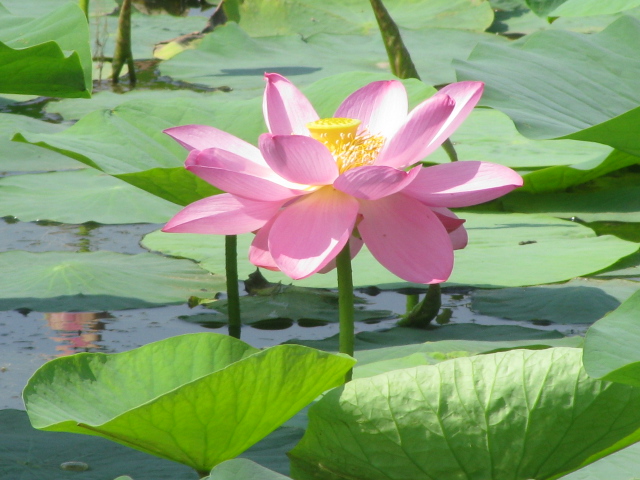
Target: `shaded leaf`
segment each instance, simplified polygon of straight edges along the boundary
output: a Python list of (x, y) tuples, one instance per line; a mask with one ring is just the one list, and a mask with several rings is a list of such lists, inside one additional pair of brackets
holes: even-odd
[(624, 301), (640, 289), (640, 282), (613, 280), (576, 279), (561, 285), (535, 286), (523, 288), (513, 288), (494, 290), (477, 290), (473, 292), (472, 309), (484, 315), (524, 321), (540, 321), (564, 324), (571, 323), (592, 323), (615, 309)]
[(640, 353), (637, 347), (640, 336), (640, 326), (638, 322), (638, 312), (640, 308), (640, 292), (636, 292), (614, 311), (597, 322), (588, 330), (585, 338), (584, 353), (583, 361), (588, 374), (593, 377), (640, 386)]

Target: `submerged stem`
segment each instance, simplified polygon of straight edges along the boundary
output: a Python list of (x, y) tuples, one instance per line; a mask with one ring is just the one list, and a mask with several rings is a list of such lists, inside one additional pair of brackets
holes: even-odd
[(229, 335), (239, 339), (241, 334), (241, 323), (237, 264), (237, 237), (234, 235), (227, 235), (225, 238), (225, 261), (227, 292), (227, 306), (229, 321), (228, 330), (229, 328)]
[[(349, 243), (347, 242), (343, 249), (336, 257), (338, 283), (339, 305), (339, 352), (354, 356), (354, 300), (351, 259)], [(345, 381), (349, 382), (352, 378), (352, 369), (345, 375)]]

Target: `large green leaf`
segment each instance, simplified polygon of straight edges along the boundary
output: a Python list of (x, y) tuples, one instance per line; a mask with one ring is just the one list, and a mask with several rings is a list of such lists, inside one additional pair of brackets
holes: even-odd
[[(5, 9), (0, 9), (0, 92), (65, 97), (79, 97), (88, 98), (92, 89), (91, 68), (91, 57), (87, 19), (81, 9), (76, 5), (66, 3), (44, 17), (36, 19), (29, 19), (11, 16)], [(67, 56), (64, 51), (74, 51)]]
[(22, 175), (18, 175), (0, 179), (0, 216), (14, 216), (23, 221), (47, 220), (72, 224), (78, 224), (91, 221), (106, 224), (147, 223), (162, 223), (168, 221), (179, 209), (177, 205), (140, 190), (122, 181), (93, 169), (85, 169), (77, 171)]
[(193, 470), (181, 465), (147, 455), (100, 438), (89, 438), (61, 432), (45, 432), (34, 429), (29, 422), (26, 412), (17, 410), (0, 410), (0, 472), (5, 479), (54, 480), (81, 478), (85, 480), (96, 480), (113, 479), (119, 475), (128, 474), (137, 480), (194, 480), (198, 477)]
[(563, 324), (568, 323), (578, 323), (585, 324), (594, 322), (615, 309), (624, 301), (640, 289), (640, 282), (625, 280), (616, 280), (576, 279), (564, 284), (493, 290), (478, 290), (473, 292), (472, 309), (484, 315), (524, 321), (550, 322)]
[(55, 152), (24, 143), (12, 142), (11, 139), (17, 132), (54, 133), (64, 130), (65, 126), (45, 122), (22, 115), (0, 113), (0, 172), (42, 171), (81, 168), (81, 164), (68, 157)]
[[(355, 362), (350, 357), (330, 354), (300, 346), (282, 345), (260, 351), (241, 341), (225, 335), (203, 333), (175, 337), (120, 354), (81, 354), (54, 360), (39, 369), (24, 390), (25, 403), (32, 424), (38, 429), (99, 435), (143, 451), (186, 464), (201, 472), (238, 455), (279, 426), (324, 391), (342, 383), (346, 372)], [(99, 401), (108, 397), (110, 402)]]
[[(459, 79), (482, 80), (487, 84), (482, 102), (506, 113), (511, 116), (520, 132), (531, 138), (555, 138), (560, 137), (604, 143), (633, 154), (640, 152), (636, 127), (640, 113), (640, 95), (635, 80), (640, 74), (640, 56), (635, 46), (640, 40), (640, 20), (624, 16), (596, 35), (582, 35), (558, 31), (539, 32), (507, 46), (481, 44), (476, 47), (466, 62), (455, 62)], [(577, 87), (576, 78), (588, 78)]]
[[(378, 34), (378, 28), (370, 4), (357, 0), (326, 0), (320, 3), (309, 0), (295, 0), (284, 2), (273, 2), (266, 0), (254, 0), (250, 2), (241, 2), (238, 12), (240, 26), (253, 36), (268, 36), (298, 34), (305, 37), (318, 33), (327, 33), (339, 35), (352, 34)], [(488, 2), (468, 0), (386, 0), (385, 6), (396, 23), (403, 28), (416, 30), (428, 28), (451, 28), (465, 30), (484, 31), (493, 21), (493, 13)]]
[(571, 16), (588, 16), (612, 14), (622, 12), (640, 6), (640, 0), (609, 0), (605, 3), (600, 0), (565, 0), (562, 4), (550, 12), (550, 16), (554, 17)]
[(0, 310), (26, 309), (51, 312), (60, 311), (95, 311), (140, 308), (170, 304), (185, 303), (191, 295), (212, 295), (225, 288), (224, 277), (211, 276), (190, 262), (166, 258), (151, 254), (126, 255), (103, 251), (82, 253), (58, 252), (32, 253), (23, 251), (0, 252), (0, 271), (4, 272), (0, 279)]
[[(446, 340), (464, 340), (490, 342), (509, 342), (528, 341), (542, 345), (548, 345), (547, 342), (562, 339), (563, 335), (557, 331), (535, 329), (509, 325), (479, 325), (475, 323), (458, 323), (424, 329), (397, 327), (385, 330), (356, 333), (355, 344), (356, 351), (364, 350), (369, 351), (376, 349), (399, 346), (403, 347), (414, 344), (421, 344), (425, 342), (440, 342)], [(337, 352), (339, 347), (338, 335), (321, 340), (293, 340), (288, 342), (307, 346), (327, 351)]]
[(640, 352), (637, 347), (640, 339), (640, 326), (638, 322), (638, 313), (640, 309), (640, 292), (636, 292), (614, 311), (594, 324), (587, 332), (585, 340), (583, 361), (587, 372), (593, 377), (640, 386)]
[[(549, 169), (539, 170), (524, 176), (526, 188), (534, 188), (536, 192), (553, 185), (553, 189), (559, 189), (558, 184), (566, 181), (569, 164), (584, 176), (583, 169), (589, 172), (604, 162), (612, 150), (608, 147), (591, 143), (566, 140), (530, 140), (518, 133), (511, 119), (499, 111), (487, 109), (475, 109), (451, 137), (460, 160), (468, 160), (483, 161), (505, 165), (514, 168), (527, 168), (556, 167), (554, 172), (547, 174), (547, 178), (541, 179), (539, 175)], [(446, 163), (450, 160), (443, 149), (439, 149), (427, 158), (428, 162)], [(612, 169), (627, 166), (620, 161)], [(625, 158), (631, 156), (623, 154)]]
[[(196, 49), (188, 50), (161, 64), (159, 68), (162, 74), (181, 81), (213, 87), (225, 87), (259, 93), (264, 85), (262, 78), (263, 72), (277, 72), (286, 76), (301, 88), (323, 77), (356, 70), (378, 73), (389, 72), (388, 58), (379, 34), (364, 35), (335, 35), (323, 32), (305, 38), (295, 34), (255, 38), (232, 22), (205, 36)], [(506, 41), (494, 35), (474, 32), (463, 32), (453, 29), (423, 29), (415, 31), (403, 30), (403, 39), (411, 51), (428, 50), (429, 55), (415, 55), (413, 59), (423, 80), (435, 84), (453, 82), (455, 78), (451, 65), (452, 58), (464, 59), (479, 41), (500, 44)]]
[[(582, 184), (623, 168), (640, 163), (640, 157), (614, 150), (608, 154), (597, 155), (591, 159), (585, 159), (581, 162), (571, 165), (559, 165), (534, 171), (523, 176), (524, 180), (524, 187), (514, 194), (525, 191), (540, 193), (562, 191), (574, 186)], [(596, 144), (590, 144), (594, 148), (589, 156), (593, 155), (603, 147)], [(564, 142), (567, 140), (555, 140), (554, 143)], [(546, 141), (537, 141), (534, 143), (540, 143)], [(548, 214), (548, 209), (543, 211)], [(581, 141), (578, 145), (584, 145)]]
[(293, 479), (350, 479), (385, 480), (397, 478), (450, 480), (464, 478), (501, 480), (528, 479), (555, 479), (640, 440), (640, 388), (590, 379), (582, 369), (580, 349), (553, 348), (539, 351), (519, 350), (450, 360), (435, 365), (399, 370), (369, 378), (354, 380), (342, 388), (331, 391), (309, 410), (310, 425), (303, 440), (291, 453)]
[[(466, 212), (459, 215), (465, 219), (470, 241), (465, 249), (456, 252), (456, 262), (449, 282), (483, 287), (518, 286), (559, 282), (598, 271), (609, 266), (622, 257), (629, 255), (638, 249), (637, 244), (608, 236), (597, 237), (592, 230), (579, 224), (540, 215), (508, 214), (483, 214)], [(211, 272), (224, 272), (224, 237), (215, 235), (181, 234), (155, 232), (144, 237), (143, 246), (170, 255), (194, 259)], [(353, 260), (354, 285), (359, 286), (377, 285), (382, 288), (398, 288), (408, 285), (383, 268), (365, 248)], [(245, 259), (253, 234), (239, 236), (239, 278), (247, 278), (256, 268)], [(334, 273), (318, 274), (294, 283), (303, 286), (333, 288), (338, 284)], [(293, 282), (290, 278), (276, 272), (266, 272), (265, 276), (271, 281)]]

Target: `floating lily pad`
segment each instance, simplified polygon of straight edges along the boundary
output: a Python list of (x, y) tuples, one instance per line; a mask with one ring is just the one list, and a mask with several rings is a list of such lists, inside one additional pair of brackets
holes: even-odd
[(212, 471), (210, 475), (203, 480), (291, 480), (287, 477), (264, 467), (256, 463), (246, 459), (235, 459), (226, 461), (215, 467)]
[(590, 379), (582, 369), (580, 349), (553, 348), (539, 351), (520, 350), (456, 359), (434, 365), (399, 370), (369, 378), (355, 380), (327, 394), (309, 410), (309, 429), (300, 443), (290, 454), (292, 461), (292, 476), (297, 479), (380, 479), (400, 476), (415, 479), (470, 477), (504, 480), (516, 478), (557, 478), (637, 441), (640, 436), (640, 388)]
[[(312, 322), (338, 322), (339, 310), (337, 293), (315, 289), (290, 286), (280, 286), (273, 294), (252, 296), (244, 296), (240, 298), (242, 317), (242, 322), (246, 324), (253, 324), (274, 319), (286, 319), (304, 324)], [(396, 316), (393, 312), (386, 310), (368, 310), (362, 305), (363, 301), (356, 301), (354, 316), (355, 321), (377, 320)], [(220, 321), (227, 322), (227, 300), (221, 300), (209, 304), (209, 308), (221, 313), (215, 317)]]
[[(637, 244), (608, 236), (597, 237), (592, 230), (576, 223), (539, 215), (509, 214), (482, 214), (465, 212), (459, 215), (465, 219), (470, 241), (465, 249), (456, 252), (456, 262), (449, 282), (480, 287), (519, 286), (559, 282), (598, 271), (609, 266), (621, 258), (638, 250)], [(215, 235), (181, 234), (155, 232), (146, 236), (141, 244), (146, 247), (169, 255), (190, 258), (200, 262), (201, 266), (213, 272), (224, 272), (224, 237)], [(364, 249), (353, 260), (354, 285), (359, 286), (375, 285), (381, 288), (398, 288), (409, 285), (387, 271)], [(253, 234), (238, 236), (239, 268), (240, 278), (246, 278), (256, 269), (245, 259)], [(334, 271), (326, 274), (317, 274), (294, 284), (302, 286), (334, 288), (338, 285)], [(267, 279), (288, 284), (294, 282), (282, 274), (274, 272), (265, 272)]]
[(640, 326), (638, 322), (638, 314), (640, 307), (640, 292), (636, 292), (614, 311), (591, 326), (585, 337), (584, 364), (589, 375), (593, 377), (640, 386), (640, 353), (637, 347), (640, 339)]
[[(198, 478), (193, 470), (185, 466), (147, 455), (100, 438), (93, 437), (89, 438), (61, 432), (45, 432), (34, 429), (29, 422), (26, 412), (17, 410), (0, 410), (0, 423), (2, 427), (0, 434), (0, 470), (6, 479), (54, 479), (81, 478), (85, 480), (97, 480), (112, 479), (120, 475), (129, 474), (137, 480), (194, 480)], [(66, 464), (66, 470), (60, 467)], [(81, 472), (82, 467), (88, 467)]]
[[(515, 326), (503, 325), (487, 326), (470, 323), (463, 324), (453, 324), (427, 329), (418, 329), (402, 327), (396, 327), (386, 330), (356, 333), (355, 344), (356, 351), (378, 349), (396, 346), (403, 346), (428, 342), (439, 342), (445, 340), (460, 340), (501, 342), (532, 341), (543, 345), (550, 340), (556, 340), (565, 337), (557, 331), (549, 331)], [(327, 351), (338, 352), (338, 335), (321, 340), (295, 340), (286, 342), (304, 345)]]
[(20, 251), (0, 252), (0, 269), (3, 273), (0, 282), (0, 310), (25, 309), (50, 312), (55, 311), (95, 311), (139, 308), (184, 303), (193, 295), (211, 295), (225, 288), (224, 277), (209, 275), (191, 262), (167, 258), (151, 254), (126, 255), (103, 251), (82, 253), (56, 252), (34, 253)]
[[(389, 72), (388, 58), (379, 34), (364, 35), (335, 35), (321, 32), (306, 38), (296, 34), (254, 38), (235, 24), (228, 24), (205, 36), (195, 49), (186, 51), (159, 65), (162, 74), (178, 80), (210, 87), (228, 87), (238, 90), (249, 90), (259, 94), (264, 86), (262, 76), (264, 72), (282, 73), (301, 87), (327, 76), (355, 70), (380, 73)], [(487, 34), (455, 30), (426, 29), (417, 31), (403, 30), (403, 39), (410, 50), (424, 49), (428, 44), (429, 55), (414, 55), (414, 62), (424, 81), (435, 84), (451, 82), (456, 80), (450, 62), (455, 58), (464, 59), (478, 42), (503, 43), (504, 39)], [(202, 64), (209, 64), (210, 68), (203, 69)], [(234, 58), (233, 63), (229, 63), (229, 58)]]
[[(635, 133), (638, 122), (640, 95), (634, 80), (640, 75), (640, 56), (635, 46), (640, 35), (640, 21), (628, 16), (623, 16), (597, 35), (580, 35), (559, 31), (549, 31), (532, 34), (507, 46), (478, 44), (466, 62), (454, 61), (460, 80), (470, 79), (485, 81), (486, 89), (481, 102), (507, 113), (514, 121), (519, 131), (530, 138), (566, 138), (603, 143), (632, 154), (640, 152), (640, 143)], [(580, 77), (590, 79), (577, 86), (575, 80)]]
[[(370, 5), (356, 0), (326, 0), (320, 3), (309, 0), (295, 0), (287, 2), (276, 3), (265, 0), (255, 0), (250, 4), (240, 3), (238, 10), (238, 24), (253, 37), (298, 34), (305, 37), (318, 33), (329, 33), (338, 35), (351, 34), (378, 34), (378, 28)], [(493, 13), (488, 2), (476, 2), (472, 0), (420, 0), (408, 2), (396, 0), (386, 0), (385, 6), (396, 23), (402, 28), (416, 30), (428, 28), (451, 28), (473, 31), (483, 31), (492, 23)]]
[(92, 87), (91, 70), (91, 55), (89, 43), (89, 35), (86, 17), (79, 7), (67, 2), (40, 19), (15, 17), (0, 5), (0, 92), (9, 93), (45, 95), (49, 96), (89, 98)]
[(167, 221), (179, 210), (178, 206), (141, 190), (125, 182), (93, 169), (84, 169), (79, 171), (11, 176), (0, 180), (0, 216), (14, 216), (23, 221), (46, 220), (74, 224), (78, 224), (91, 221), (106, 224), (147, 223), (162, 223)]
[(640, 444), (637, 443), (604, 458), (562, 478), (562, 480), (637, 480), (640, 469)]
[(497, 290), (477, 290), (473, 292), (472, 309), (484, 315), (524, 321), (541, 321), (564, 324), (579, 323), (592, 323), (615, 309), (624, 301), (640, 289), (640, 282), (617, 280), (576, 279), (561, 285), (550, 285), (543, 287), (510, 288)]
[(574, 17), (584, 16), (603, 15), (613, 14), (625, 11), (640, 6), (640, 0), (611, 0), (607, 2), (603, 2), (599, 0), (566, 0), (550, 12), (550, 16), (555, 17), (569, 16)]
[[(349, 356), (329, 354), (301, 346), (285, 345), (259, 350), (229, 336), (210, 333), (202, 333), (174, 337), (120, 354), (83, 354), (60, 358), (48, 363), (36, 372), (24, 390), (25, 403), (32, 424), (38, 429), (100, 435), (131, 447), (185, 464), (201, 472), (209, 470), (223, 461), (233, 458), (267, 435), (324, 391), (343, 382), (345, 373), (356, 363)], [(109, 403), (88, 400), (108, 397)]]
[(32, 145), (10, 141), (17, 132), (54, 133), (64, 130), (65, 126), (41, 121), (21, 115), (0, 113), (0, 167), (0, 171), (7, 172), (40, 171), (45, 171), (82, 168), (82, 164), (64, 155)]

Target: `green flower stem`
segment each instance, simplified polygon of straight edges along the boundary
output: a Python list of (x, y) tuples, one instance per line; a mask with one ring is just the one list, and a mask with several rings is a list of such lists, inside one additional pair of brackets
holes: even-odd
[(392, 73), (400, 78), (414, 78), (419, 79), (418, 73), (407, 49), (403, 42), (398, 28), (396, 24), (389, 14), (381, 0), (370, 0), (385, 46), (388, 56)]
[(442, 147), (444, 149), (448, 156), (451, 162), (453, 162), (458, 161), (458, 157), (454, 147), (453, 144), (449, 138), (443, 142)]
[[(389, 14), (381, 0), (370, 0), (388, 56), (391, 70), (394, 75), (401, 79), (414, 78), (420, 80), (419, 75), (410, 55), (408, 50), (404, 44), (399, 30), (396, 24)], [(452, 162), (458, 160), (456, 152), (451, 141), (448, 139), (443, 142), (442, 146)]]
[(136, 76), (131, 44), (131, 0), (124, 0), (121, 6), (118, 24), (118, 29), (112, 65), (112, 75), (111, 79), (113, 84), (117, 84), (119, 80), (119, 76), (123, 66), (126, 62), (128, 69), (129, 81), (131, 86), (135, 86), (136, 82)]
[(89, 18), (89, 0), (79, 0), (79, 5), (85, 14), (85, 16), (87, 17), (87, 21)]
[(406, 296), (406, 311), (407, 315), (409, 313), (418, 305), (419, 301), (419, 294), (410, 294)]
[[(336, 256), (339, 302), (339, 352), (354, 356), (354, 298), (351, 259), (349, 243), (347, 243), (340, 253)], [(345, 375), (345, 381), (349, 382), (352, 378), (352, 369)]]
[(229, 321), (228, 330), (229, 328), (229, 335), (239, 339), (241, 334), (241, 323), (240, 310), (237, 263), (237, 237), (234, 235), (227, 235), (225, 238), (225, 261), (227, 292), (227, 306)]

